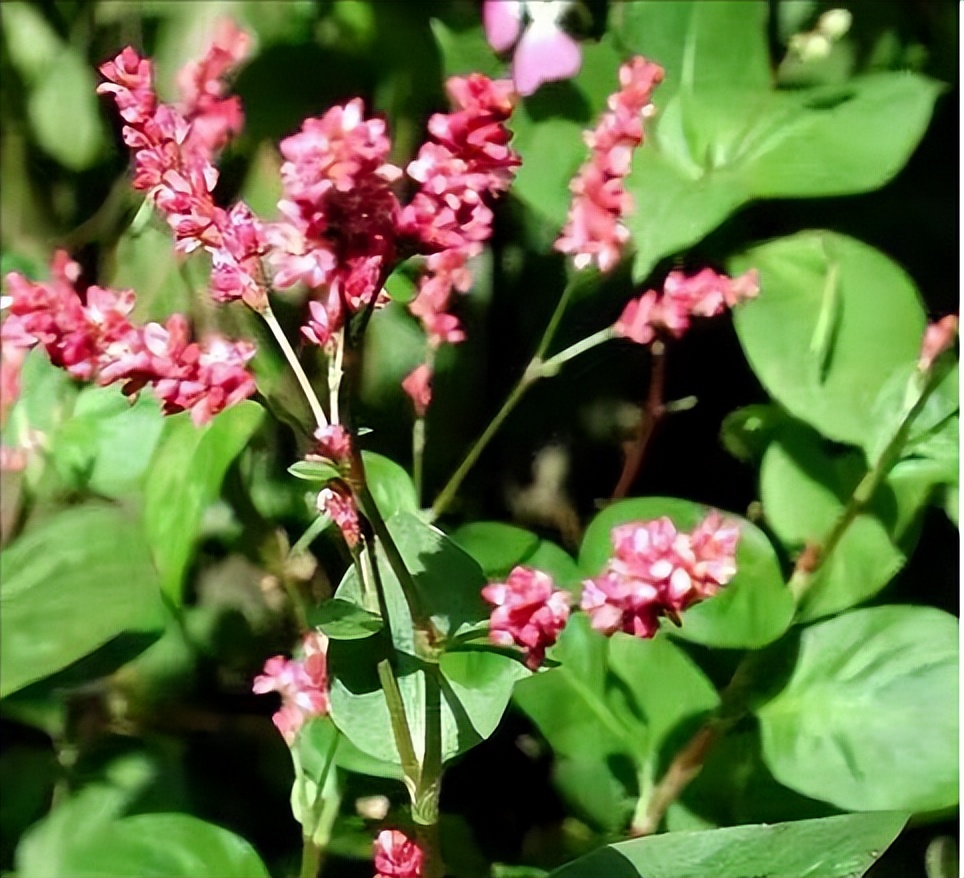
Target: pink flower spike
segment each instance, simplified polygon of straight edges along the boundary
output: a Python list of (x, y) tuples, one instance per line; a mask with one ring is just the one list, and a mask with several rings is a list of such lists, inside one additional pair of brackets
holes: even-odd
[(952, 346), (958, 334), (959, 324), (959, 319), (957, 315), (949, 315), (929, 325), (925, 332), (918, 364), (918, 370), (925, 371), (930, 369), (937, 357)]
[(518, 43), (513, 60), (513, 80), (519, 95), (530, 96), (544, 83), (571, 78), (579, 72), (582, 62), (581, 48), (577, 42), (560, 28), (554, 18), (548, 17), (541, 12), (541, 7), (550, 5), (541, 2), (532, 4), (533, 20)]
[(337, 483), (333, 483), (335, 487), (326, 487), (319, 492), (316, 502), (318, 512), (329, 516), (339, 528), (348, 547), (352, 548), (358, 544), (361, 536), (360, 526), (357, 509), (353, 498), (344, 487)]
[(416, 843), (398, 830), (384, 830), (378, 834), (374, 844), (374, 864), (376, 871), (375, 878), (421, 878), (424, 860), (423, 852)]
[(517, 565), (509, 574), (505, 583), (492, 583), (481, 590), (483, 598), (497, 607), (490, 616), (490, 640), (501, 645), (517, 645), (525, 650), (527, 667), (534, 671), (541, 666), (547, 648), (556, 642), (569, 617), (570, 610), (567, 592), (555, 589), (552, 578), (541, 571)]
[(518, 0), (486, 0), (483, 4), (483, 23), (487, 40), (492, 48), (498, 53), (506, 52), (513, 47), (519, 38), (522, 28), (523, 3)]
[(402, 382), (402, 388), (411, 399), (418, 417), (424, 417), (431, 400), (432, 392), (431, 388), (432, 370), (428, 364), (422, 364), (412, 371)]
[(314, 434), (318, 449), (306, 455), (306, 460), (313, 460), (324, 458), (340, 464), (348, 463), (351, 452), (351, 437), (345, 427), (339, 424), (331, 424), (324, 427), (319, 427)]

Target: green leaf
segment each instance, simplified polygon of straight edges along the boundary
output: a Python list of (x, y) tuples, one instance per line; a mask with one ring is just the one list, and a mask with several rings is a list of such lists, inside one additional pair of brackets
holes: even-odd
[(721, 427), (720, 438), (725, 448), (735, 457), (745, 462), (758, 462), (780, 427), (788, 419), (786, 413), (774, 404), (755, 404), (731, 411), (724, 419)]
[(478, 562), (486, 576), (491, 579), (506, 576), (515, 565), (519, 564), (535, 550), (539, 542), (538, 536), (522, 528), (496, 521), (481, 521), (465, 524), (451, 534), (451, 539)]
[(329, 482), (333, 479), (342, 477), (340, 470), (332, 464), (324, 461), (313, 461), (301, 460), (288, 467), (288, 472), (297, 478), (307, 481), (322, 484)]
[[(781, 431), (778, 439), (772, 442), (763, 457), (760, 479), (760, 491), (767, 522), (792, 555), (801, 551), (808, 542), (821, 543), (843, 513), (845, 504), (865, 472), (862, 456), (857, 451), (832, 455), (815, 433), (797, 424)], [(807, 621), (843, 610), (862, 602), (880, 591), (903, 566), (906, 557), (894, 544), (887, 526), (875, 507), (855, 517), (833, 551), (815, 574), (798, 610), (798, 620)], [(920, 507), (909, 490), (902, 490), (901, 498), (905, 516), (916, 514)], [(906, 528), (895, 520), (895, 527)]]
[[(793, 601), (785, 586), (776, 555), (766, 536), (752, 524), (731, 513), (725, 513), (726, 517), (739, 523), (742, 534), (737, 549), (737, 573), (731, 582), (717, 595), (684, 611), (682, 628), (666, 628), (675, 636), (710, 646), (733, 648), (758, 648), (776, 639), (788, 628), (793, 612)], [(693, 502), (675, 498), (646, 497), (621, 501), (608, 507), (597, 515), (587, 528), (580, 551), (580, 566), (587, 575), (597, 575), (612, 555), (611, 530), (618, 525), (635, 521), (648, 521), (667, 515), (679, 530), (692, 530), (711, 510)]]
[(70, 875), (76, 878), (128, 878), (133, 875), (149, 878), (225, 878), (270, 878), (266, 867), (248, 842), (228, 830), (186, 814), (172, 813), (146, 813), (115, 819), (125, 796), (114, 789), (89, 788), (57, 809), (44, 821), (31, 830), (18, 852), (18, 873), (26, 878), (49, 878), (50, 874)]
[(784, 663), (784, 651), (796, 655), (790, 680), (774, 698), (758, 708), (765, 759), (777, 780), (791, 788), (850, 810), (901, 809), (920, 813), (950, 807), (958, 802), (958, 622), (953, 616), (931, 607), (883, 606), (858, 610), (806, 627), (793, 642), (775, 646), (774, 663)]
[[(874, 423), (878, 395), (891, 375), (916, 363), (926, 321), (917, 291), (905, 273), (881, 253), (853, 239), (831, 232), (805, 232), (757, 246), (730, 263), (735, 273), (756, 267), (760, 273), (760, 296), (735, 310), (736, 331), (751, 367), (771, 396), (795, 416), (834, 440), (860, 445), (866, 440), (868, 424)], [(818, 322), (828, 273), (838, 271), (841, 311), (825, 370), (812, 354), (809, 347)]]
[(368, 484), (376, 504), (383, 517), (387, 519), (399, 512), (418, 513), (418, 502), (413, 482), (406, 471), (399, 465), (387, 457), (368, 451), (363, 451), (362, 456)]
[(64, 478), (80, 487), (85, 487), (102, 495), (116, 497), (137, 488), (145, 475), (163, 427), (163, 416), (155, 399), (148, 393), (143, 393), (133, 403), (116, 388), (91, 387), (83, 388), (77, 399), (72, 415), (57, 431), (51, 439), (51, 459)]
[(65, 510), (24, 533), (0, 555), (4, 572), (0, 595), (0, 696), (5, 696), (72, 664), (123, 633), (145, 635), (145, 641), (154, 639), (165, 625), (157, 578), (140, 524), (135, 517), (114, 506), (86, 505)]
[(101, 156), (106, 145), (106, 132), (95, 90), (97, 85), (92, 69), (72, 47), (64, 45), (45, 69), (43, 75), (30, 90), (27, 99), (27, 113), (36, 142), (50, 155), (70, 170), (81, 171), (93, 166)]
[(899, 834), (907, 820), (906, 814), (882, 813), (852, 814), (770, 825), (740, 826), (700, 832), (675, 832), (608, 845), (551, 873), (550, 878), (652, 878), (757, 878), (761, 876), (820, 876), (824, 878), (860, 878)]
[(647, 641), (619, 633), (609, 640), (591, 629), (584, 614), (573, 615), (551, 654), (562, 666), (521, 681), (515, 691), (515, 701), (528, 714), (554, 750), (557, 761), (556, 784), (577, 813), (608, 832), (622, 830), (637, 796), (649, 794), (658, 777), (668, 744), (689, 730), (692, 723), (719, 703), (715, 689), (682, 649), (663, 636)]
[[(416, 658), (411, 617), (400, 585), (379, 544), (376, 559), (385, 595), (393, 641), (400, 658), (395, 672), (411, 725), (416, 752), (421, 754), (424, 744), (425, 714), (435, 701), (440, 706), (442, 719), (442, 754), (445, 761), (479, 743), (494, 730), (508, 702), (515, 681), (530, 674), (519, 662), (505, 656), (487, 652), (444, 653), (436, 666)], [(389, 519), (388, 528), (414, 580), (415, 587), (439, 632), (450, 637), (473, 628), (490, 614), (479, 593), (486, 581), (478, 565), (439, 530), (403, 511)], [(331, 690), (331, 715), (335, 723), (360, 751), (381, 760), (400, 764), (385, 700), (374, 669), (384, 655), (378, 638), (352, 641), (334, 640), (329, 645), (329, 669), (333, 679)], [(360, 607), (366, 605), (356, 571), (352, 567), (346, 574), (335, 596)]]
[(366, 638), (382, 629), (383, 623), (381, 617), (362, 608), (351, 602), (338, 598), (334, 598), (323, 603), (309, 613), (310, 626), (319, 628), (330, 638), (336, 640), (352, 640)]
[(318, 716), (309, 720), (301, 730), (296, 740), (305, 770), (312, 776), (317, 778), (322, 770), (334, 734), (342, 735), (335, 751), (335, 763), (340, 769), (374, 777), (402, 780), (403, 774), (399, 765), (391, 762), (379, 760), (361, 751), (345, 736), (340, 733), (328, 716)]
[(256, 403), (245, 401), (222, 412), (204, 427), (196, 428), (186, 414), (168, 417), (145, 487), (145, 526), (161, 578), (162, 589), (177, 604), (181, 603), (183, 582), (204, 510), (216, 498), (228, 467), (247, 444), (262, 419), (263, 411)]

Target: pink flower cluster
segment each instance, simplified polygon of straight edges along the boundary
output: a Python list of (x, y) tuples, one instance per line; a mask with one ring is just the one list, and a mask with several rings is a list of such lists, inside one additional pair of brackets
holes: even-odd
[(543, 662), (547, 648), (555, 643), (570, 615), (569, 597), (565, 591), (556, 589), (550, 576), (540, 571), (523, 566), (516, 566), (509, 574), (505, 583), (491, 583), (482, 589), (482, 596), (496, 607), (490, 618), (489, 639), (496, 644), (508, 646), (515, 645), (522, 647), (526, 653), (525, 664), (532, 670), (536, 670)]
[(555, 250), (573, 255), (576, 268), (583, 269), (595, 262), (601, 271), (609, 271), (618, 263), (630, 233), (620, 220), (633, 209), (633, 200), (622, 184), (630, 171), (633, 152), (644, 140), (644, 119), (655, 112), (651, 99), (652, 90), (663, 80), (664, 71), (660, 66), (638, 56), (621, 66), (619, 73), (621, 89), (608, 98), (607, 108), (595, 130), (586, 132), (585, 139), (592, 152), (591, 157), (569, 185), (573, 196), (567, 222), (555, 245)]
[(214, 152), (242, 127), (243, 116), (238, 98), (222, 99), (225, 74), (245, 56), (251, 41), (230, 23), (224, 23), (205, 59), (184, 69), (179, 78), (184, 98), (180, 106), (159, 103), (155, 90), (151, 62), (129, 47), (99, 69), (108, 81), (98, 86), (98, 93), (112, 94), (124, 122), (123, 140), (134, 151), (134, 188), (146, 192), (175, 234), (175, 251), (185, 254), (202, 247), (212, 254), (211, 296), (221, 302), (240, 298), (258, 311), (266, 304), (260, 261), (267, 247), (261, 224), (246, 205), (238, 203), (229, 211), (218, 206), (212, 195), (219, 176), (213, 162)]
[(305, 635), (302, 645), (303, 659), (289, 659), (279, 656), (268, 659), (263, 668), (263, 673), (254, 679), (252, 689), (255, 694), (278, 692), (283, 700), (281, 706), (271, 719), (290, 747), (293, 743), (299, 731), (306, 721), (314, 716), (327, 714), (329, 710), (327, 663), (327, 636), (317, 631)]
[(924, 337), (919, 358), (918, 367), (922, 372), (930, 369), (936, 359), (953, 345), (959, 330), (959, 319), (957, 315), (948, 315), (928, 325)]
[[(491, 238), (493, 215), (485, 200), (508, 189), (521, 160), (508, 145), (512, 133), (505, 126), (512, 112), (514, 94), (509, 81), (493, 81), (477, 73), (466, 77), (452, 77), (447, 84), (448, 93), (456, 109), (448, 114), (434, 114), (427, 125), (433, 140), (423, 144), (416, 159), (407, 166), (407, 174), (421, 186), (410, 203), (402, 211), (400, 223), (402, 235), (414, 240), (416, 251), (427, 252), (426, 270), (410, 310), (422, 322), (431, 348), (462, 342), (466, 336), (457, 318), (449, 312), (454, 293), (468, 293), (473, 281), (466, 263), (481, 252), (483, 242)], [(403, 384), (421, 415), (428, 405), (431, 368), (425, 363)]]
[(317, 445), (305, 455), (305, 459), (310, 461), (327, 460), (340, 467), (347, 467), (350, 462), (352, 448), (351, 437), (347, 429), (339, 424), (330, 424), (319, 428), (313, 433)]
[(382, 830), (374, 841), (374, 864), (376, 871), (374, 878), (421, 878), (423, 867), (424, 855), (417, 843), (398, 830)]
[(759, 291), (758, 272), (753, 268), (735, 279), (706, 268), (689, 277), (678, 271), (669, 272), (661, 295), (652, 289), (628, 303), (614, 327), (616, 334), (640, 344), (650, 344), (660, 333), (679, 338), (688, 330), (692, 317), (710, 317), (718, 315), (741, 302), (756, 296)]
[(282, 141), (280, 147), (285, 161), (281, 168), (284, 196), (278, 207), (286, 220), (269, 227), (276, 286), (286, 288), (300, 282), (312, 290), (324, 290), (324, 301), (313, 303), (309, 339), (324, 345), (331, 333), (341, 327), (346, 315), (367, 306), (380, 289), (395, 256), (395, 228), (400, 205), (389, 185), (400, 177), (402, 170), (386, 161), (390, 146), (383, 119), (365, 120), (362, 99), (353, 99), (345, 105), (332, 107), (323, 117), (306, 119), (300, 131)]
[(690, 533), (679, 532), (669, 518), (625, 524), (613, 528), (611, 535), (614, 553), (598, 576), (585, 582), (580, 606), (590, 617), (592, 627), (607, 635), (622, 631), (644, 638), (651, 638), (657, 633), (660, 617), (664, 615), (677, 622), (682, 611), (693, 604), (715, 594), (732, 579), (736, 572), (736, 549), (740, 536), (739, 526), (713, 511)]
[(356, 505), (353, 496), (343, 485), (338, 482), (334, 482), (320, 491), (316, 499), (316, 507), (319, 514), (327, 515), (338, 526), (346, 543), (350, 549), (357, 545), (361, 537), (360, 522)]
[(63, 251), (56, 252), (51, 265), (51, 281), (38, 284), (15, 272), (7, 275), (9, 314), (0, 327), (0, 339), (5, 347), (25, 350), (39, 344), (44, 347), (53, 364), (66, 369), (74, 378), (96, 381), (103, 385), (121, 382), (124, 394), (133, 394), (149, 384), (168, 415), (188, 409), (195, 424), (204, 424), (223, 409), (250, 396), (256, 388), (245, 366), (254, 354), (254, 347), (246, 342), (231, 342), (213, 335), (203, 346), (190, 341), (187, 320), (181, 315), (172, 315), (164, 326), (154, 323), (136, 326), (127, 319), (135, 303), (133, 292), (90, 286), (82, 299), (75, 287), (81, 268)]

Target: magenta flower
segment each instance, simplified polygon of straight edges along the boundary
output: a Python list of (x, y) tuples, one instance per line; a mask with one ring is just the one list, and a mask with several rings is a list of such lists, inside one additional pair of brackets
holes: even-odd
[(339, 465), (348, 465), (352, 449), (351, 436), (347, 429), (339, 424), (330, 424), (323, 427), (317, 428), (314, 433), (316, 447), (305, 456), (305, 460), (328, 460)]
[(323, 488), (319, 493), (316, 500), (317, 512), (329, 516), (339, 528), (345, 541), (349, 548), (354, 548), (358, 543), (361, 537), (360, 523), (354, 499), (348, 491), (339, 483), (333, 483), (333, 486)]
[(613, 327), (617, 335), (640, 344), (648, 344), (661, 334), (679, 338), (687, 331), (693, 317), (709, 317), (716, 316), (746, 300), (755, 297), (759, 290), (758, 274), (754, 268), (734, 279), (706, 268), (689, 277), (678, 271), (670, 272), (665, 281), (661, 295), (654, 290), (648, 290), (641, 296), (629, 302)]
[(570, 615), (569, 598), (565, 591), (555, 589), (552, 578), (543, 572), (522, 566), (516, 566), (509, 574), (505, 583), (492, 583), (483, 588), (482, 597), (496, 607), (490, 618), (490, 641), (501, 645), (522, 647), (526, 653), (525, 664), (534, 671), (543, 663), (546, 649), (555, 643)]
[(398, 830), (383, 830), (378, 835), (374, 843), (374, 864), (376, 871), (374, 878), (421, 878), (424, 859), (423, 852), (417, 843)]
[(691, 605), (714, 595), (733, 578), (736, 572), (735, 554), (740, 535), (739, 525), (724, 519), (718, 512), (711, 512), (690, 534), (679, 532), (668, 517), (646, 522), (634, 522), (612, 528), (611, 537), (614, 553), (598, 577), (585, 581), (580, 606), (590, 617), (592, 627), (608, 636), (620, 630), (641, 638), (651, 638), (656, 634), (661, 615), (678, 621), (679, 614)]
[(585, 139), (592, 152), (590, 158), (569, 185), (573, 196), (567, 222), (555, 244), (555, 250), (573, 255), (575, 268), (583, 269), (595, 262), (601, 271), (608, 271), (615, 267), (629, 238), (629, 231), (620, 220), (633, 209), (632, 197), (625, 191), (622, 180), (629, 174), (633, 151), (644, 142), (643, 120), (655, 112), (651, 99), (652, 91), (663, 79), (663, 68), (638, 56), (621, 66), (619, 73), (620, 90), (608, 97), (608, 108), (593, 131), (586, 132)]
[(930, 369), (937, 357), (953, 345), (958, 333), (959, 319), (957, 315), (949, 315), (929, 325), (925, 332), (918, 364), (918, 368), (922, 371)]
[(404, 391), (411, 399), (418, 417), (423, 418), (431, 401), (432, 392), (431, 388), (432, 370), (428, 364), (421, 364), (405, 377), (401, 385)]
[(497, 53), (505, 53), (514, 48), (513, 67), (513, 79), (517, 92), (524, 96), (532, 95), (543, 83), (571, 78), (580, 71), (582, 60), (580, 45), (561, 28), (561, 21), (566, 12), (573, 4), (572, 0), (486, 0), (483, 4), (483, 22), (488, 42)]
[(299, 659), (287, 659), (282, 656), (276, 656), (267, 660), (262, 673), (253, 680), (252, 691), (256, 694), (263, 694), (274, 691), (282, 696), (282, 705), (272, 718), (273, 722), (290, 747), (304, 723), (313, 716), (324, 715), (329, 712), (329, 703), (327, 669), (327, 637), (318, 630), (305, 635), (302, 644), (303, 657)]

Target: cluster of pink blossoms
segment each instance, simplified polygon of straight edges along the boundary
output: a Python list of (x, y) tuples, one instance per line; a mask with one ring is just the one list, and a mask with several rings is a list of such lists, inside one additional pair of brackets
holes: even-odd
[(271, 719), (288, 744), (292, 745), (299, 731), (306, 721), (312, 717), (327, 714), (329, 710), (327, 663), (327, 638), (323, 633), (315, 631), (304, 636), (302, 645), (303, 659), (288, 659), (282, 656), (276, 656), (268, 659), (263, 668), (263, 673), (254, 679), (252, 689), (257, 695), (277, 691), (283, 700), (281, 706)]
[(254, 354), (254, 347), (245, 341), (232, 342), (213, 335), (202, 345), (190, 341), (187, 319), (176, 313), (163, 326), (154, 322), (138, 327), (127, 319), (135, 303), (133, 291), (116, 291), (90, 285), (82, 298), (75, 288), (81, 269), (64, 251), (56, 252), (51, 265), (51, 281), (38, 284), (15, 272), (6, 276), (8, 315), (0, 328), (4, 349), (26, 350), (37, 345), (43, 346), (53, 364), (63, 368), (76, 378), (106, 385), (121, 382), (124, 394), (132, 395), (149, 384), (168, 415), (187, 410), (195, 424), (204, 424), (223, 409), (253, 394), (256, 386), (245, 366)]
[(215, 203), (213, 192), (219, 176), (213, 161), (215, 153), (243, 126), (243, 115), (238, 98), (222, 98), (225, 75), (246, 56), (251, 40), (230, 21), (222, 24), (212, 46), (204, 59), (185, 68), (178, 77), (183, 99), (179, 106), (160, 103), (155, 92), (151, 62), (129, 47), (99, 69), (108, 81), (98, 86), (98, 93), (112, 94), (124, 122), (123, 139), (134, 153), (134, 188), (145, 192), (174, 231), (176, 252), (189, 253), (201, 247), (212, 255), (211, 295), (218, 301), (241, 299), (258, 311), (267, 304), (260, 261), (267, 249), (264, 229), (243, 201), (226, 211)]
[(374, 864), (376, 871), (374, 878), (421, 878), (423, 869), (424, 853), (416, 843), (398, 830), (383, 830), (378, 835), (374, 843)]
[(630, 233), (620, 220), (633, 209), (632, 196), (624, 189), (623, 180), (629, 175), (633, 153), (644, 140), (644, 119), (655, 112), (651, 99), (652, 90), (662, 81), (664, 71), (660, 66), (638, 56), (621, 66), (619, 73), (620, 90), (608, 97), (607, 108), (595, 130), (586, 132), (585, 139), (592, 156), (569, 185), (573, 197), (566, 225), (555, 245), (557, 251), (574, 255), (575, 268), (582, 269), (595, 262), (601, 271), (609, 271), (618, 263)]
[(631, 523), (614, 527), (611, 533), (614, 554), (598, 576), (585, 582), (580, 606), (589, 616), (593, 628), (607, 635), (622, 631), (644, 638), (652, 638), (658, 630), (659, 618), (664, 615), (677, 622), (681, 612), (693, 604), (715, 594), (732, 579), (736, 572), (735, 553), (740, 534), (739, 526), (713, 511), (690, 533), (679, 532), (668, 517), (652, 521)]
[(718, 315), (744, 301), (755, 297), (759, 291), (758, 272), (753, 268), (735, 279), (722, 275), (707, 267), (696, 274), (688, 277), (679, 271), (671, 271), (666, 278), (661, 295), (652, 289), (628, 303), (614, 327), (616, 334), (640, 344), (648, 344), (661, 334), (667, 334), (678, 339), (689, 328), (692, 317), (710, 317)]
[(552, 578), (544, 572), (523, 566), (516, 566), (509, 574), (505, 583), (492, 583), (482, 589), (482, 596), (497, 607), (490, 616), (489, 636), (492, 642), (504, 646), (518, 645), (526, 651), (525, 664), (532, 670), (536, 670), (543, 662), (547, 648), (556, 642), (569, 617), (570, 611), (569, 598), (566, 592), (555, 588)]
[(918, 367), (922, 372), (930, 369), (936, 359), (953, 345), (959, 330), (959, 319), (957, 315), (947, 315), (939, 320), (929, 324), (925, 331), (918, 363)]

